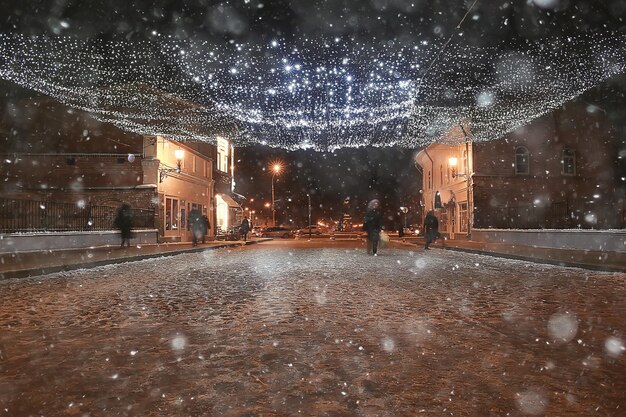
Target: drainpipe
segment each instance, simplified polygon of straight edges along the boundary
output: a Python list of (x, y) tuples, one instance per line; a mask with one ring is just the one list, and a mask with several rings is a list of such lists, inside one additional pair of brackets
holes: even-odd
[[(434, 161), (429, 154), (427, 150), (428, 149), (424, 149), (424, 152), (431, 162), (431, 179), (429, 184), (429, 188), (432, 192), (432, 182), (434, 178)], [(432, 206), (434, 210), (434, 195), (433, 193), (433, 197)]]
[(470, 160), (469, 145), (470, 139), (465, 130), (463, 125), (459, 124), (463, 132), (465, 137), (466, 153), (466, 180), (467, 202), (467, 234), (466, 236), (469, 241), (471, 238), (471, 228), (470, 230), (471, 222), (471, 215), (473, 211), (473, 207), (470, 204), (470, 192), (471, 174), (469, 168), (470, 164)]

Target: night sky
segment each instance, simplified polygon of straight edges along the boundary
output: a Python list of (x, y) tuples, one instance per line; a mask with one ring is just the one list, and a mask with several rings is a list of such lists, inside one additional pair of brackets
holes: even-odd
[[(130, 2), (111, 0), (4, 0), (0, 30), (34, 34), (67, 35), (83, 38), (92, 38), (100, 36), (147, 37), (152, 30), (162, 31), (178, 38), (195, 38), (260, 42), (278, 38), (290, 41), (305, 37), (346, 35), (382, 42), (392, 39), (400, 41), (415, 36), (428, 36), (434, 38), (444, 38), (451, 33), (473, 1), (451, 0), (240, 0), (223, 1), (205, 0), (188, 1), (166, 0), (137, 0)], [(473, 10), (484, 19), (468, 21), (467, 31), (476, 43), (491, 44), (507, 39), (540, 37), (563, 32), (573, 33), (601, 29), (624, 30), (626, 3), (622, 0), (490, 0), (476, 2)]]

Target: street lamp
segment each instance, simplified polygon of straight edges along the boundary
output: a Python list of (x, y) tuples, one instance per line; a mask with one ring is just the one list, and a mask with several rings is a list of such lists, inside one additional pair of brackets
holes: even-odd
[(312, 236), (311, 216), (311, 198), (309, 193), (307, 193), (308, 201), (308, 219), (309, 237), (309, 241), (311, 240)]
[(408, 208), (406, 207), (400, 207), (400, 210), (403, 214), (404, 212), (404, 228), (408, 227), (407, 226), (407, 218)]
[(283, 170), (283, 166), (281, 162), (273, 162), (270, 167), (272, 174), (271, 191), (272, 197), (272, 201), (271, 205), (272, 209), (272, 225), (276, 227), (275, 216), (275, 197), (274, 180), (275, 176), (280, 174)]
[(175, 156), (177, 167), (175, 168), (165, 168), (159, 169), (159, 181), (161, 184), (169, 174), (173, 172), (182, 173), (182, 161), (184, 158), (184, 150), (180, 148), (175, 150), (174, 154)]

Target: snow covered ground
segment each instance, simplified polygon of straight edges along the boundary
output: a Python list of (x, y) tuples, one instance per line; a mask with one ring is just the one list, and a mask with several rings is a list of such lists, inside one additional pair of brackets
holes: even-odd
[(385, 249), (378, 257), (368, 256), (359, 242), (279, 241), (242, 248), (212, 251), (0, 282), (0, 415), (155, 416), (249, 415), (382, 416), (444, 415), (467, 416), (508, 415), (624, 415), (626, 404), (626, 323), (626, 275), (596, 272), (438, 250)]

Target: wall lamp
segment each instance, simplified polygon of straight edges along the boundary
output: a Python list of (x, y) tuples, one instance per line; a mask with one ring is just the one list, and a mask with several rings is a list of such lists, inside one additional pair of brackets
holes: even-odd
[(468, 176), (464, 173), (457, 173), (457, 168), (458, 159), (455, 157), (450, 157), (448, 163), (449, 161), (449, 164), (452, 169), (452, 178), (461, 177), (466, 177)]
[(159, 169), (159, 182), (162, 183), (167, 176), (172, 172), (181, 173), (182, 171), (182, 161), (184, 158), (184, 150), (179, 148), (180, 149), (175, 150), (175, 155), (177, 167), (175, 168), (165, 168)]

